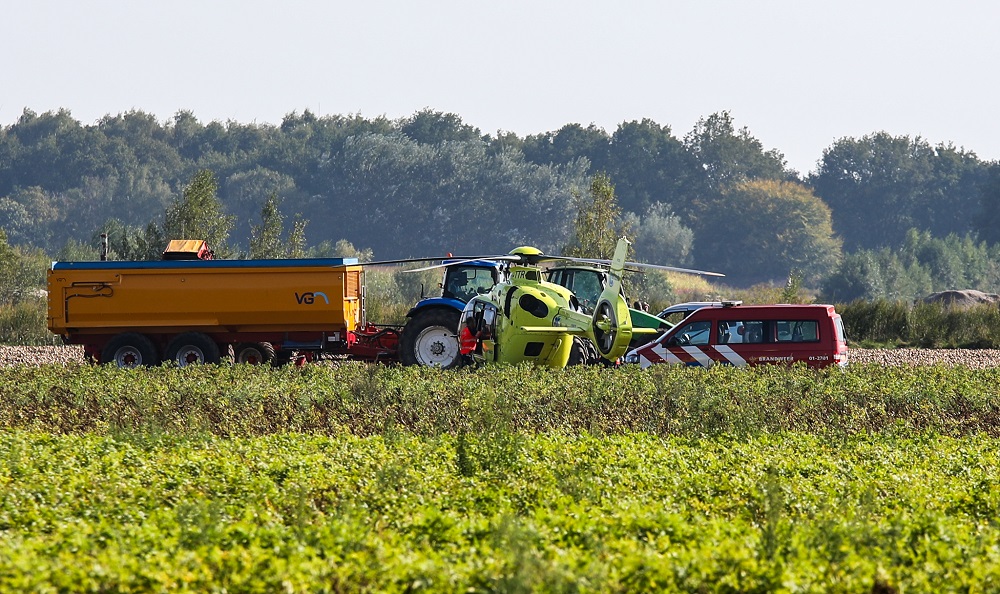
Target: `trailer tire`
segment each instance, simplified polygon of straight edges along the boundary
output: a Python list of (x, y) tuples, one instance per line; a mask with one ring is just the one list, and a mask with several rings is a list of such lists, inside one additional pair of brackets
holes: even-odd
[(139, 333), (130, 332), (117, 335), (108, 342), (101, 353), (101, 363), (114, 363), (120, 368), (134, 368), (144, 366), (150, 367), (160, 363), (156, 347), (149, 338)]
[(242, 343), (237, 345), (234, 349), (234, 362), (238, 364), (266, 365), (271, 363), (275, 357), (275, 348), (269, 343), (263, 342), (261, 343)]
[(217, 344), (205, 334), (194, 332), (189, 332), (180, 335), (173, 339), (167, 347), (165, 359), (173, 362), (182, 367), (193, 364), (218, 364), (220, 360), (220, 350)]
[(459, 343), (457, 334), (460, 312), (440, 309), (432, 309), (415, 314), (404, 327), (399, 342), (399, 360), (404, 365), (417, 365), (432, 366), (448, 369), (458, 366), (461, 362)]

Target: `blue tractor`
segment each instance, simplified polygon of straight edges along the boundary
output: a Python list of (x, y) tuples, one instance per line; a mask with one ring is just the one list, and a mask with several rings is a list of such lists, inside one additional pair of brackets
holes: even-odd
[(485, 260), (444, 260), (444, 278), (441, 284), (441, 295), (421, 299), (407, 314), (408, 319), (400, 337), (398, 357), (402, 365), (420, 365), (450, 368), (460, 365), (461, 359), (458, 338), (456, 334), (460, 317), (466, 303), (476, 295), (487, 293), (501, 278), (501, 263)]

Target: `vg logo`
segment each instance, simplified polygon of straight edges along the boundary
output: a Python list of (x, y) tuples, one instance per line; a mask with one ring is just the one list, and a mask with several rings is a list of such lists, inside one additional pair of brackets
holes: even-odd
[(325, 293), (321, 292), (310, 292), (298, 293), (296, 291), (295, 296), (297, 303), (301, 305), (304, 304), (310, 305), (315, 303), (317, 298), (322, 298), (325, 303), (329, 305), (329, 300)]

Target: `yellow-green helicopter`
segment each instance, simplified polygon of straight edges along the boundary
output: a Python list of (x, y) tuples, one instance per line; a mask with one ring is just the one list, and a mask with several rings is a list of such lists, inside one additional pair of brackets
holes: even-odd
[[(506, 255), (489, 258), (507, 262), (507, 271), (502, 281), (493, 286), (488, 293), (474, 297), (467, 303), (456, 329), (463, 353), (471, 363), (517, 363), (528, 361), (538, 365), (559, 368), (572, 364), (604, 362), (613, 364), (625, 353), (634, 334), (649, 333), (651, 340), (657, 329), (633, 327), (628, 304), (621, 289), (624, 268), (647, 268), (715, 276), (724, 276), (718, 273), (625, 261), (629, 244), (625, 237), (618, 240), (612, 260), (549, 256), (532, 247), (518, 247)], [(572, 261), (609, 266), (607, 285), (591, 307), (584, 308), (574, 293), (560, 285), (546, 281), (540, 264), (555, 261)]]

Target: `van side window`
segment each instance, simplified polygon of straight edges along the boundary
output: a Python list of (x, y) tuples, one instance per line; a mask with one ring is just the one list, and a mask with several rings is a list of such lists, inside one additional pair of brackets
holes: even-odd
[(814, 320), (797, 320), (793, 321), (776, 321), (777, 333), (776, 342), (819, 342), (818, 322)]
[(765, 321), (753, 320), (753, 321), (743, 321), (743, 342), (750, 343), (758, 343), (769, 342), (767, 334), (768, 325)]
[(718, 327), (717, 344), (738, 344), (746, 342), (746, 322), (729, 320), (730, 321), (720, 321)]
[(732, 338), (730, 323), (726, 321), (720, 321), (718, 324), (718, 329), (717, 344), (729, 344)]

